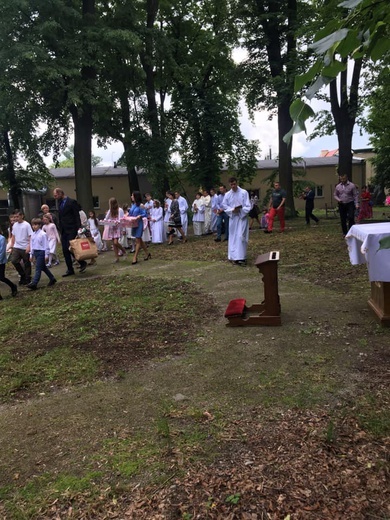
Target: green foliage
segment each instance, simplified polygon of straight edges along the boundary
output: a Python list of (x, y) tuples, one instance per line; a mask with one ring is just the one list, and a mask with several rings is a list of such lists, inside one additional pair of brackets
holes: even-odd
[[(304, 34), (314, 16), (314, 11), (311, 5), (305, 1), (291, 2), (286, 1), (276, 2), (265, 0), (250, 2), (240, 0), (237, 4), (237, 14), (242, 35), (242, 45), (247, 51), (247, 57), (240, 67), (242, 86), (246, 101), (251, 111), (265, 109), (271, 112), (271, 117), (278, 116), (280, 173), (280, 180), (287, 192), (286, 208), (289, 214), (295, 215), (294, 205), (291, 157), (292, 149), (291, 140), (283, 142), (283, 137), (292, 125), (292, 119), (288, 108), (294, 100), (294, 78), (308, 62), (308, 54), (300, 49), (306, 47)], [(297, 119), (297, 127), (302, 128), (306, 117), (310, 115), (310, 109), (295, 103), (292, 110), (300, 115)]]
[(382, 188), (390, 188), (390, 85), (390, 74), (388, 66), (389, 62), (389, 58), (383, 60), (382, 69), (378, 75), (373, 75), (375, 82), (372, 86), (372, 92), (368, 99), (368, 105), (369, 109), (365, 127), (371, 135), (370, 141), (376, 151), (376, 155), (372, 161), (375, 167), (375, 176), (372, 182)]
[[(337, 5), (338, 17), (332, 11), (332, 17), (325, 27), (318, 31), (312, 44), (311, 48), (319, 57), (311, 67), (303, 74), (297, 77), (295, 83), (295, 89), (297, 93), (306, 85), (311, 85), (305, 93), (306, 99), (311, 100), (322, 87), (337, 77), (341, 72), (345, 72), (346, 60), (360, 60), (364, 58), (376, 61), (384, 57), (390, 49), (389, 27), (390, 23), (390, 11), (387, 0), (347, 0)], [(306, 108), (300, 107), (298, 117), (302, 114), (302, 118), (294, 120), (294, 126), (286, 137), (288, 141), (294, 133), (298, 133), (305, 129), (304, 123), (311, 115), (307, 104), (301, 102)], [(325, 8), (329, 11), (330, 4), (326, 4)]]
[[(72, 145), (62, 152), (62, 154), (65, 158), (65, 159), (58, 161), (50, 166), (50, 168), (74, 168), (74, 145)], [(91, 163), (93, 167), (97, 166), (102, 160), (102, 158), (98, 156), (92, 155), (92, 159)]]
[(230, 495), (225, 499), (226, 503), (236, 505), (239, 503), (241, 496), (241, 494), (240, 493), (236, 493), (231, 495)]
[(182, 159), (182, 167), (193, 184), (209, 188), (219, 182), (219, 173), (224, 163), (230, 168), (235, 168), (238, 176), (242, 179), (249, 178), (254, 175), (257, 150), (257, 143), (246, 140), (241, 133), (239, 122), (239, 79), (236, 66), (231, 55), (231, 48), (237, 44), (237, 30), (234, 26), (230, 5), (227, 1), (216, 2), (210, 1), (186, 3), (194, 15), (190, 19), (185, 15), (185, 9), (178, 13), (173, 7), (166, 15), (170, 28), (168, 34), (172, 47), (172, 76), (173, 82), (171, 119), (177, 139), (176, 145)]

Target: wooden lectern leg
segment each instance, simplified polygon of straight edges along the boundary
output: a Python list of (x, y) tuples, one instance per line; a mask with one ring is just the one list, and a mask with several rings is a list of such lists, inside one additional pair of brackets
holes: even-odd
[(381, 325), (388, 327), (390, 326), (390, 282), (371, 282), (371, 296), (368, 302), (369, 307), (372, 309)]

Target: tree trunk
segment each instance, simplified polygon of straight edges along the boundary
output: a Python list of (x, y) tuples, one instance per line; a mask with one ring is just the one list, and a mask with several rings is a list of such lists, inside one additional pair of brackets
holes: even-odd
[(71, 111), (74, 125), (74, 158), (75, 170), (76, 198), (85, 212), (87, 212), (93, 209), (92, 176), (92, 111), (90, 107), (85, 108), (81, 116), (75, 106)]
[(145, 73), (145, 77), (148, 119), (151, 132), (151, 152), (153, 167), (152, 177), (156, 182), (156, 188), (161, 194), (164, 193), (164, 188), (169, 185), (167, 174), (168, 160), (167, 149), (161, 126), (156, 98), (154, 47), (154, 40), (153, 36), (154, 26), (159, 7), (159, 0), (147, 0), (146, 4), (147, 14), (144, 48), (140, 55), (141, 64)]
[(12, 203), (13, 208), (22, 210), (23, 201), (22, 200), (22, 191), (17, 180), (14, 166), (14, 162), (13, 155), (9, 138), (8, 131), (3, 131), (2, 137), (3, 139), (3, 143), (7, 159), (7, 174), (9, 186), (9, 197)]
[[(93, 209), (92, 176), (92, 146), (93, 124), (93, 109), (91, 103), (83, 97), (79, 106), (72, 105), (70, 109), (74, 125), (74, 151), (75, 173), (76, 197), (83, 210), (87, 212)], [(89, 47), (88, 34), (89, 29), (95, 25), (95, 0), (82, 0), (82, 8), (83, 26), (81, 37), (85, 39), (84, 45)], [(96, 69), (88, 64), (81, 67), (81, 78), (83, 87), (89, 91), (86, 95), (92, 96), (93, 92), (94, 82), (96, 78)], [(88, 52), (90, 62), (94, 61), (94, 51)]]
[(287, 0), (285, 6), (287, 17), (288, 30), (283, 43), (285, 28), (280, 25), (279, 15), (280, 17), (281, 2), (276, 0), (268, 2), (266, 10), (264, 2), (257, 0), (257, 6), (261, 17), (261, 21), (267, 40), (266, 48), (269, 66), (272, 78), (276, 79), (279, 84), (277, 91), (278, 131), (279, 157), (279, 179), (282, 186), (286, 191), (287, 195), (286, 202), (286, 216), (296, 216), (293, 192), (292, 165), (292, 138), (287, 145), (283, 140), (283, 136), (289, 131), (293, 124), (289, 111), (289, 107), (293, 98), (294, 92), (293, 78), (296, 73), (296, 39), (297, 17), (297, 0)]
[(140, 191), (139, 182), (134, 162), (132, 158), (131, 149), (131, 145), (125, 142), (123, 142), (125, 154), (125, 158), (126, 166), (128, 174), (128, 178), (129, 188), (130, 194), (136, 191)]
[(286, 210), (285, 211), (287, 217), (296, 217), (294, 200), (292, 162), (292, 138), (288, 144), (283, 141), (283, 137), (290, 129), (293, 123), (289, 111), (290, 100), (285, 100), (278, 106), (278, 133), (279, 155), (279, 180), (283, 189), (285, 189), (287, 194), (285, 206)]
[(361, 69), (362, 67), (362, 59), (355, 60), (350, 87), (348, 88), (348, 69), (340, 73), (338, 84), (336, 79), (331, 82), (329, 87), (330, 91), (331, 110), (335, 125), (338, 139), (339, 157), (339, 162), (338, 169), (340, 175), (345, 174), (352, 181), (352, 145), (353, 131), (355, 124), (358, 108), (358, 93)]

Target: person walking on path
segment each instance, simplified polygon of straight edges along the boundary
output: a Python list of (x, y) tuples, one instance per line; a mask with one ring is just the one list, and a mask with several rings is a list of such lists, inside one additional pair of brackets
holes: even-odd
[(159, 244), (164, 242), (164, 230), (163, 213), (163, 209), (160, 204), (160, 200), (154, 199), (154, 204), (152, 209), (150, 213), (150, 223), (152, 234), (151, 241), (155, 244)]
[(122, 226), (119, 222), (123, 219), (124, 215), (123, 209), (119, 207), (117, 199), (112, 196), (109, 200), (109, 208), (105, 216), (105, 221), (109, 222), (108, 236), (108, 240), (112, 241), (115, 258), (114, 263), (119, 263), (119, 253), (120, 251), (125, 258), (126, 255), (126, 251), (124, 247), (120, 244), (119, 240), (122, 235)]
[(42, 217), (43, 227), (42, 225), (42, 230), (46, 233), (48, 240), (50, 252), (49, 253), (49, 257), (47, 267), (59, 265), (59, 261), (56, 252), (57, 248), (57, 244), (61, 243), (59, 235), (58, 230), (52, 219), (52, 215), (49, 213), (45, 213)]
[(12, 226), (12, 231), (10, 247), (12, 251), (10, 259), (20, 277), (19, 285), (28, 285), (31, 281), (30, 243), (30, 238), (33, 232), (30, 224), (24, 220), (24, 214), (21, 210), (15, 212), (15, 221)]
[(278, 216), (279, 221), (280, 225), (280, 231), (284, 233), (285, 227), (285, 203), (287, 195), (285, 190), (281, 188), (280, 182), (274, 182), (274, 188), (271, 194), (269, 205), (269, 211), (268, 228), (263, 232), (268, 233), (272, 233), (273, 229), (273, 225), (275, 216)]
[(134, 191), (131, 196), (131, 199), (133, 203), (129, 211), (129, 216), (134, 217), (138, 219), (138, 226), (133, 228), (132, 229), (132, 235), (135, 239), (136, 243), (135, 248), (132, 264), (133, 265), (138, 263), (138, 254), (140, 249), (142, 248), (145, 254), (145, 261), (151, 259), (151, 255), (148, 251), (147, 247), (142, 238), (144, 228), (144, 224), (143, 219), (147, 217), (147, 213), (142, 204), (142, 194), (138, 191)]
[(186, 199), (181, 195), (179, 191), (175, 190), (175, 197), (178, 202), (180, 210), (182, 229), (184, 233), (184, 235), (187, 235), (188, 227), (188, 209), (189, 207)]
[(371, 194), (367, 186), (363, 186), (360, 195), (360, 209), (359, 213), (357, 217), (357, 223), (360, 223), (361, 220), (368, 219), (372, 218), (373, 214), (372, 210), (372, 206), (370, 205), (371, 199)]
[[(12, 296), (17, 296), (17, 285), (15, 284), (5, 276), (5, 269), (7, 261), (7, 255), (6, 250), (7, 246), (7, 242), (5, 238), (2, 233), (2, 229), (0, 227), (0, 282), (7, 284), (10, 287)], [(0, 293), (0, 300), (2, 300), (2, 297)]]
[(213, 188), (211, 190), (210, 188), (211, 206), (211, 224), (210, 229), (213, 234), (217, 231), (217, 212), (218, 196)]
[(49, 279), (49, 283), (48, 286), (53, 286), (57, 281), (46, 264), (47, 259), (48, 260), (50, 251), (49, 242), (46, 234), (42, 229), (42, 220), (39, 218), (33, 218), (32, 223), (33, 233), (31, 237), (30, 257), (35, 261), (35, 271), (33, 279), (26, 287), (31, 290), (36, 290), (43, 271)]
[(260, 210), (258, 206), (258, 202), (259, 202), (258, 198), (252, 191), (250, 195), (250, 199), (251, 209), (249, 213), (250, 220), (249, 229), (251, 230), (253, 226), (254, 221), (256, 220), (259, 226), (260, 229), (261, 227), (261, 223), (259, 219)]
[[(55, 188), (53, 191), (53, 196), (56, 200), (58, 205), (59, 222), (61, 234), (61, 239), (62, 249), (65, 261), (68, 270), (61, 276), (65, 277), (75, 275), (75, 273), (73, 266), (73, 257), (69, 250), (70, 240), (77, 238), (78, 231), (81, 226), (80, 214), (79, 211), (80, 207), (77, 201), (66, 196), (64, 192), (61, 188)], [(79, 270), (81, 273), (85, 271), (87, 266), (87, 261), (79, 261)]]
[(337, 202), (339, 207), (340, 219), (343, 235), (345, 236), (350, 228), (355, 224), (355, 209), (359, 209), (359, 195), (356, 186), (348, 180), (348, 176), (344, 174), (340, 176), (340, 181), (336, 186), (334, 192), (334, 198)]
[(310, 219), (311, 219), (317, 224), (319, 223), (319, 219), (313, 214), (315, 193), (314, 189), (310, 188), (312, 187), (306, 186), (302, 195), (302, 197), (305, 201), (305, 212), (306, 224), (310, 226)]
[(212, 234), (211, 228), (212, 210), (212, 203), (211, 194), (207, 191), (209, 190), (204, 189), (202, 193), (202, 199), (205, 210), (204, 213), (204, 229), (203, 233), (206, 235)]
[(238, 265), (246, 266), (247, 248), (249, 237), (249, 226), (248, 215), (251, 209), (251, 206), (248, 192), (238, 186), (236, 177), (231, 177), (229, 180), (231, 190), (226, 193), (223, 203), (224, 210), (229, 217), (229, 231), (228, 254), (228, 259)]
[(193, 217), (193, 228), (194, 236), (202, 236), (204, 233), (205, 211), (204, 199), (199, 191), (195, 197), (195, 199), (192, 205)]
[(181, 215), (180, 209), (179, 202), (177, 198), (175, 198), (175, 193), (168, 191), (167, 194), (168, 198), (171, 200), (170, 211), (170, 220), (168, 223), (168, 228), (169, 230), (167, 234), (169, 238), (168, 239), (168, 245), (173, 245), (173, 236), (177, 230), (180, 234), (184, 243), (187, 242), (186, 235), (182, 226)]
[(224, 241), (228, 241), (229, 237), (229, 218), (228, 214), (224, 211), (224, 198), (227, 192), (225, 185), (221, 185), (219, 188), (218, 200), (216, 205), (217, 223), (217, 237), (215, 238), (215, 242), (221, 242), (222, 238), (222, 231), (224, 226), (225, 237)]

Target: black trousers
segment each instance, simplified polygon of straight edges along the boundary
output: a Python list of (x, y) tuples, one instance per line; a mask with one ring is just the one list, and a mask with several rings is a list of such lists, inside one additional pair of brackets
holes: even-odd
[(319, 219), (314, 215), (313, 214), (314, 205), (313, 203), (309, 203), (308, 205), (307, 201), (305, 207), (305, 211), (306, 223), (308, 224), (310, 223), (310, 219), (314, 220), (315, 222), (319, 222)]
[[(2, 282), (6, 284), (10, 287), (12, 291), (16, 289), (17, 289), (17, 287), (12, 281), (5, 277), (5, 270), (6, 264), (0, 264), (0, 282)], [(0, 297), (1, 299), (1, 294)]]
[(340, 219), (342, 230), (344, 235), (346, 235), (348, 231), (355, 223), (355, 205), (353, 201), (346, 203), (339, 203), (339, 207)]

